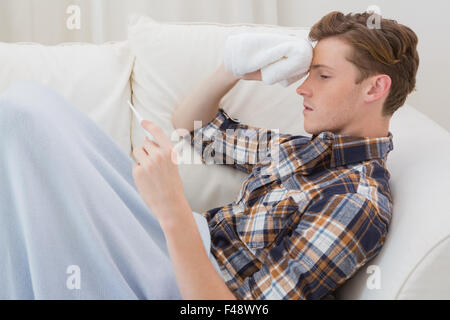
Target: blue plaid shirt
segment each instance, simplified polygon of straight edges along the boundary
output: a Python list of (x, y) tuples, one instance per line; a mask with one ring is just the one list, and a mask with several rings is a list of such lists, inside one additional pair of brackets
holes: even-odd
[(229, 288), (238, 299), (321, 299), (331, 293), (351, 277), (364, 265), (378, 254), (385, 240), (392, 214), (392, 201), (389, 183), (390, 175), (385, 165), (387, 155), (393, 148), (391, 131), (386, 137), (370, 138), (336, 134), (326, 131), (311, 137), (282, 134), (275, 131), (243, 125), (230, 117), (220, 108), (217, 116), (208, 124), (191, 132), (191, 140), (195, 149), (201, 152), (203, 163), (227, 164), (249, 174), (233, 203), (204, 212), (211, 234), (211, 251), (221, 268), (221, 275)]

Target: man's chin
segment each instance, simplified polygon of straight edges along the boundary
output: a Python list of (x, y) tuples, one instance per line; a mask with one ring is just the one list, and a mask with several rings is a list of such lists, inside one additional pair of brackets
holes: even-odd
[(324, 130), (319, 130), (318, 128), (314, 128), (308, 127), (305, 125), (304, 124), (304, 129), (307, 133), (312, 135), (317, 134), (318, 134)]

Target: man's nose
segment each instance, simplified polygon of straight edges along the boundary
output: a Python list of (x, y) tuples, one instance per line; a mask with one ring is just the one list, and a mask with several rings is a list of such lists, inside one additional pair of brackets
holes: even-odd
[(297, 87), (296, 92), (298, 95), (303, 96), (307, 95), (309, 91), (306, 86), (305, 83), (306, 83), (306, 79), (301, 85)]

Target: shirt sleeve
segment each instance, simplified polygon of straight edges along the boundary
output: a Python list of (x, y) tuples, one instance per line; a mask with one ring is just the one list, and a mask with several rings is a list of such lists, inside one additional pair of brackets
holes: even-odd
[(378, 254), (384, 242), (387, 231), (387, 226), (379, 216), (376, 207), (364, 196), (354, 193), (333, 195), (310, 205), (304, 213), (298, 225), (292, 230), (292, 234), (279, 237), (272, 248), (268, 252), (268, 257), (270, 261), (263, 264), (262, 268), (246, 278), (243, 285), (239, 287), (235, 293), (241, 299), (321, 299), (333, 291), (356, 273), (361, 267)]
[(279, 130), (273, 130), (255, 127), (239, 123), (239, 121), (231, 118), (221, 107), (214, 119), (204, 126), (200, 128), (196, 128), (190, 132), (191, 143), (196, 151), (198, 151), (201, 155), (202, 162), (206, 164), (223, 164), (228, 165), (250, 174), (255, 165), (263, 165), (268, 164), (272, 161), (271, 150), (275, 147), (279, 147), (283, 140), (291, 136), (287, 134), (279, 134)]

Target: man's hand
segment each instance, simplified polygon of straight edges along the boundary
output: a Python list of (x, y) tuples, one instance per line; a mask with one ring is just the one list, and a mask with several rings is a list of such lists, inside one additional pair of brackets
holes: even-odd
[(146, 137), (143, 145), (133, 149), (133, 154), (137, 161), (132, 170), (134, 180), (139, 193), (146, 204), (155, 215), (162, 226), (167, 223), (175, 222), (181, 215), (192, 212), (183, 191), (182, 183), (177, 166), (177, 154), (171, 142), (159, 126), (151, 122), (145, 120), (141, 122), (143, 128), (152, 134), (157, 143), (151, 141)]
[(261, 72), (260, 68), (259, 70), (249, 73), (243, 75), (239, 77), (239, 79), (246, 80), (255, 80), (262, 81)]
[(141, 197), (157, 218), (164, 232), (170, 257), (173, 265), (178, 286), (182, 295), (183, 299), (236, 299), (212, 264), (205, 249), (193, 215), (183, 191), (181, 179), (178, 172), (177, 163), (177, 154), (170, 141), (159, 127), (145, 119), (141, 124), (144, 129), (151, 133), (157, 143), (152, 142), (146, 137), (143, 145), (133, 150), (137, 163), (132, 170), (134, 180)]

